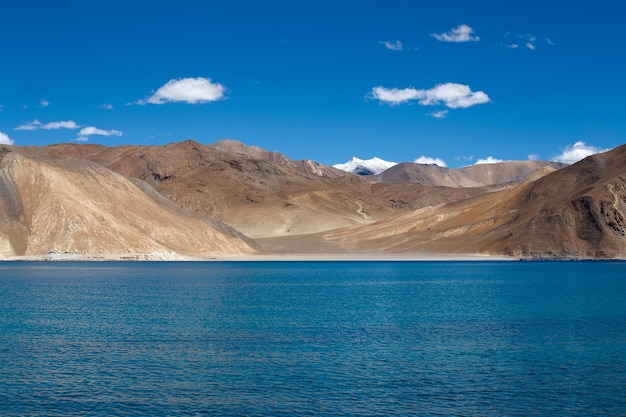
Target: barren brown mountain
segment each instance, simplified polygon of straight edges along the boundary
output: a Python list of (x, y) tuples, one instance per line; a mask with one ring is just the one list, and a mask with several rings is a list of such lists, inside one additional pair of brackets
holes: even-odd
[(72, 155), (90, 160), (117, 172), (146, 181), (162, 194), (187, 212), (224, 221), (251, 238), (264, 238), (311, 234), (333, 230), (350, 228), (380, 220), (420, 207), (463, 199), (484, 192), (481, 188), (454, 189), (425, 187), (405, 184), (371, 184), (362, 178), (327, 167), (331, 173), (340, 172), (341, 176), (319, 174), (297, 165), (293, 166), (281, 154), (256, 152), (255, 156), (269, 156), (269, 160), (249, 157), (245, 145), (237, 147), (238, 152), (221, 151), (214, 146), (207, 146), (191, 141), (161, 146), (142, 146), (105, 147), (98, 145), (63, 144), (46, 147), (44, 151), (56, 155)]
[(205, 221), (191, 216), (161, 196), (145, 182), (128, 178), (96, 164), (80, 158), (50, 157), (40, 149), (0, 147), (0, 256), (60, 254), (70, 254), (101, 257), (144, 258), (149, 257), (166, 258), (176, 254), (207, 256), (234, 254), (245, 254), (253, 252), (250, 241), (236, 231), (214, 220)]
[(482, 164), (456, 169), (450, 169), (431, 164), (421, 164), (405, 162), (394, 166), (380, 174), (367, 177), (369, 181), (375, 182), (394, 183), (404, 184), (408, 183), (432, 186), (463, 187), (477, 187), (523, 181), (534, 173), (547, 167), (553, 171), (565, 167), (567, 164), (543, 161), (509, 161), (500, 163)]
[(345, 176), (345, 172), (329, 166), (321, 164), (311, 160), (292, 160), (279, 152), (266, 150), (257, 146), (249, 146), (239, 141), (226, 139), (223, 139), (213, 144), (209, 145), (210, 148), (226, 152), (235, 153), (240, 153), (254, 159), (259, 159), (297, 168), (307, 173), (334, 178)]
[[(283, 155), (233, 141), (222, 141), (209, 147), (192, 141), (164, 145), (107, 147), (98, 145), (61, 144), (40, 148), (3, 147), (0, 165), (0, 255), (44, 255), (49, 252), (74, 253), (104, 257), (122, 254), (178, 254), (208, 257), (235, 254), (399, 254), (408, 257), (427, 254), (478, 254), (523, 257), (568, 257), (577, 258), (626, 257), (626, 147), (621, 147), (555, 171), (559, 166), (543, 163), (510, 163), (477, 169), (443, 170), (433, 168), (405, 181), (374, 182), (309, 161), (293, 161)], [(416, 184), (420, 181), (440, 186)]]
[(363, 251), (397, 253), (431, 252), (436, 253), (474, 253), (511, 255), (516, 257), (599, 258), (626, 258), (626, 144), (604, 154), (593, 155), (575, 164), (544, 176), (539, 174), (513, 188), (439, 206), (431, 206), (367, 226), (326, 235), (325, 239), (341, 246)]

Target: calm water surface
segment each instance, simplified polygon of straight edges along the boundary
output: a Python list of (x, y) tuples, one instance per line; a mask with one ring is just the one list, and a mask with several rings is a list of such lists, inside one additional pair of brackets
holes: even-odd
[(626, 415), (626, 262), (392, 262), (100, 263), (0, 263), (0, 414), (4, 416), (167, 415), (448, 415), (469, 416)]

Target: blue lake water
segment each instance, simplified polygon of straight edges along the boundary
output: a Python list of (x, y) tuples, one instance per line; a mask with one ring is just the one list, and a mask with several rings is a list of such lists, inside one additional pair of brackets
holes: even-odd
[(4, 416), (175, 415), (354, 415), (541, 416), (626, 415), (626, 262), (355, 262), (25, 263), (0, 263), (0, 414)]

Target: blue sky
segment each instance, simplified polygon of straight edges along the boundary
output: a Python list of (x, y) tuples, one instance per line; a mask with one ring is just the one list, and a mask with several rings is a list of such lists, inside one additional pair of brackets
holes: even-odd
[(600, 0), (591, 2), (411, 1), (312, 2), (192, 1), (67, 1), (45, 2), (24, 0), (3, 5), (0, 26), (0, 142), (22, 145), (44, 145), (72, 141), (110, 145), (131, 144), (160, 144), (191, 139), (207, 144), (226, 138), (279, 151), (294, 159), (312, 159), (328, 164), (344, 162), (354, 155), (366, 159), (375, 156), (392, 161), (441, 160), (451, 167), (468, 165), (489, 157), (500, 160), (557, 159), (571, 161), (586, 154), (611, 148), (626, 142), (626, 62), (626, 38), (623, 31), (626, 2)]

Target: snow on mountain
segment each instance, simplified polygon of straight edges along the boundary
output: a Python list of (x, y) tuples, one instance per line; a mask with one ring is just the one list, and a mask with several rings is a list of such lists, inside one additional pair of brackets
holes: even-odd
[(398, 163), (386, 161), (376, 157), (367, 160), (363, 160), (355, 157), (352, 157), (348, 162), (341, 164), (335, 164), (333, 167), (341, 170), (359, 175), (375, 175), (381, 173), (391, 167), (396, 165)]

